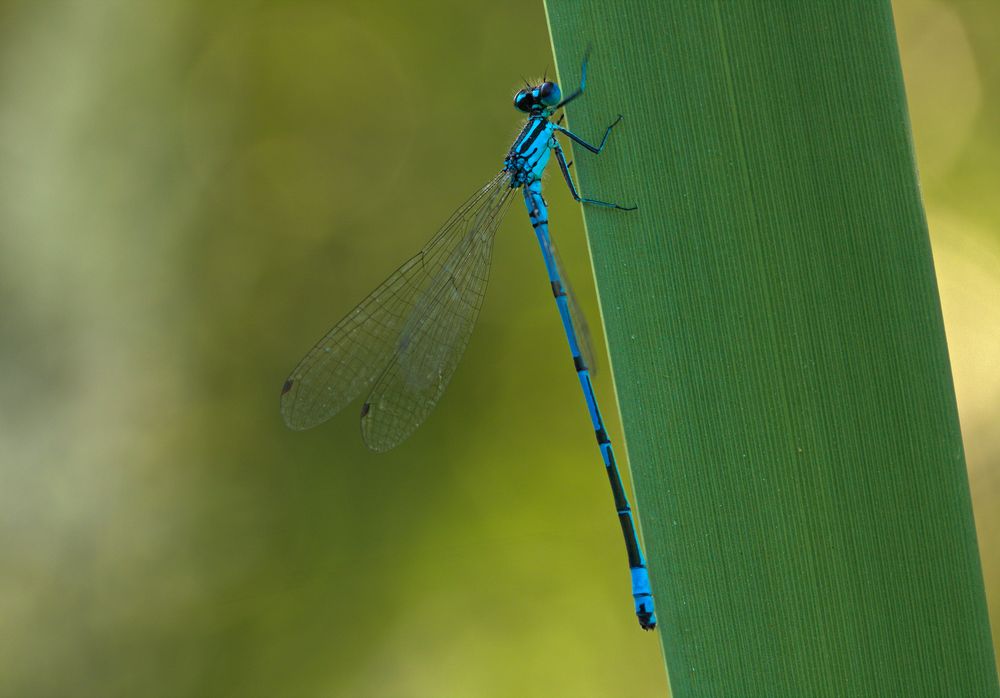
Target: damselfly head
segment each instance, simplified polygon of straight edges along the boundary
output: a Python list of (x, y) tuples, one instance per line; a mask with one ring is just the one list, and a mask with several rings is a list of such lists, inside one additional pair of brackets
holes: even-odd
[(561, 101), (562, 95), (559, 87), (555, 82), (545, 81), (538, 85), (519, 90), (514, 97), (514, 105), (518, 110), (528, 113), (540, 113), (554, 108)]
[(527, 89), (521, 89), (515, 94), (513, 103), (516, 109), (526, 113), (531, 111), (533, 102), (531, 96), (531, 91)]
[(547, 108), (555, 107), (561, 100), (562, 95), (559, 86), (554, 82), (547, 81), (542, 83), (536, 88), (538, 95), (538, 101)]

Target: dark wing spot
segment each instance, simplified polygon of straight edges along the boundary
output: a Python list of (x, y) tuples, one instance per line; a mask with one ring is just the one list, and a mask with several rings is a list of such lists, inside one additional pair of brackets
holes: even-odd
[(290, 378), (285, 381), (283, 386), (281, 394), (284, 395), (288, 393), (291, 389), (293, 385), (294, 380)]
[(371, 407), (370, 403), (367, 402), (363, 404), (361, 411), (361, 418), (363, 418), (367, 416), (369, 412)]

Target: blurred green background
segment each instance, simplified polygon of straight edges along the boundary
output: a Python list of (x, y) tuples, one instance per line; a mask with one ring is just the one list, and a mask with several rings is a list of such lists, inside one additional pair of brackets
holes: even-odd
[[(278, 413), (278, 392), (287, 372), (320, 335), (425, 240), (456, 206), (495, 172), (521, 123), (509, 100), (523, 76), (536, 78), (552, 61), (542, 3), (370, 2), (0, 2), (0, 449), (0, 695), (640, 696), (666, 691), (658, 641), (634, 624), (619, 529), (533, 236), (516, 204), (498, 236), (490, 294), (465, 359), (436, 413), (405, 446), (379, 457), (364, 450), (353, 409), (312, 432), (288, 432)], [(904, 0), (895, 9), (915, 141), (945, 313), (994, 629), (1000, 627), (1000, 180), (1000, 4), (974, 1)], [(549, 179), (554, 233), (601, 345), (580, 212), (557, 179)], [(599, 396), (613, 415), (610, 375), (598, 375)], [(591, 79), (601, 79), (599, 46)]]

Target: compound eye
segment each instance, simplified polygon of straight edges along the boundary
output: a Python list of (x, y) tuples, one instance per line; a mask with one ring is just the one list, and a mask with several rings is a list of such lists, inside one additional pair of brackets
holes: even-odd
[(531, 94), (526, 90), (522, 89), (517, 92), (514, 98), (513, 103), (516, 108), (521, 111), (526, 112), (530, 111), (531, 105)]
[(556, 106), (561, 101), (561, 91), (557, 84), (553, 82), (543, 82), (538, 88), (539, 101), (544, 105), (548, 107)]

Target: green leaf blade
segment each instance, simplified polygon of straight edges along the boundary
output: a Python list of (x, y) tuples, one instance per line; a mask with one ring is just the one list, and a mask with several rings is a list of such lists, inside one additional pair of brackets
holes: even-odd
[(585, 44), (595, 45), (586, 95), (569, 108), (569, 128), (590, 139), (620, 112), (627, 117), (599, 158), (575, 152), (583, 196), (639, 203), (637, 215), (586, 208), (585, 216), (660, 620), (663, 646), (674, 696), (877, 695), (999, 695), (956, 407), (928, 237), (914, 164), (890, 3), (745, 3), (549, 2), (547, 8), (562, 83), (573, 83)]

